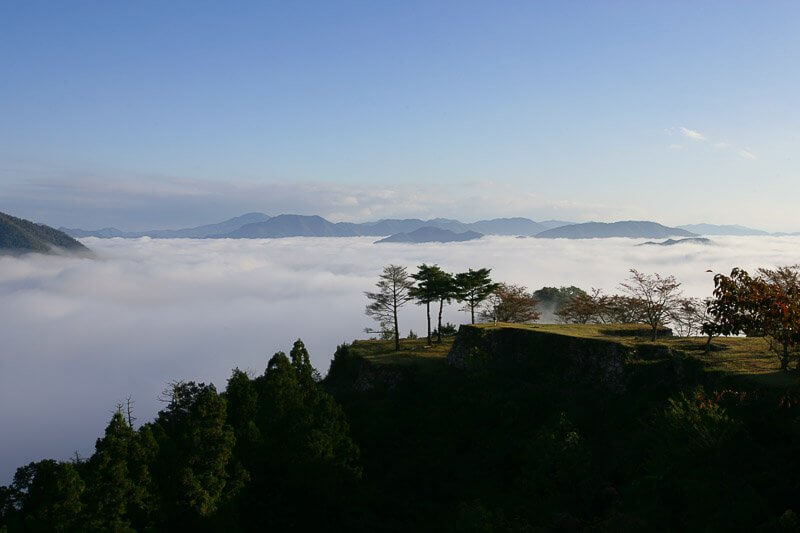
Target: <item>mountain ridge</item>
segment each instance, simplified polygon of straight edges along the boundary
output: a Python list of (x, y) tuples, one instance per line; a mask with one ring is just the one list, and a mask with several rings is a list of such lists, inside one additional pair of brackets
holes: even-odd
[(85, 230), (78, 228), (72, 228), (60, 227), (59, 230), (75, 238), (95, 237), (102, 238), (138, 238), (147, 236), (153, 238), (207, 238), (224, 235), (238, 229), (247, 224), (268, 220), (270, 216), (259, 212), (250, 212), (218, 223), (208, 224), (192, 227), (177, 229), (134, 231), (123, 231), (112, 227), (108, 227), (97, 230)]
[(467, 223), (452, 219), (436, 218), (426, 220), (414, 218), (398, 219), (383, 219), (363, 223), (345, 222), (331, 222), (317, 215), (281, 214), (273, 217), (255, 212), (228, 219), (219, 223), (173, 230), (124, 231), (111, 227), (94, 230), (62, 227), (58, 229), (76, 238), (94, 237), (103, 238), (137, 238), (146, 236), (153, 238), (275, 238), (295, 236), (389, 236), (400, 233), (409, 233), (424, 227), (434, 227), (460, 233), (471, 231), (484, 234), (518, 236), (516, 235), (533, 236), (563, 221), (549, 221), (541, 223), (521, 217), (496, 218)]
[(46, 225), (37, 223), (0, 212), (0, 253), (25, 253), (36, 252), (49, 254), (56, 252), (60, 249), (72, 252), (89, 252), (88, 248), (72, 237), (61, 231)]
[(636, 245), (639, 246), (671, 246), (685, 244), (696, 244), (707, 245), (712, 243), (711, 239), (700, 237), (686, 237), (688, 238), (674, 239), (668, 239), (662, 242), (649, 241)]
[(601, 238), (616, 237), (643, 238), (694, 237), (700, 235), (781, 235), (738, 225), (690, 224), (672, 227), (649, 221), (627, 221), (574, 223), (556, 220), (546, 220), (539, 222), (523, 217), (506, 217), (466, 222), (445, 218), (420, 219), (416, 218), (393, 219), (389, 218), (365, 222), (332, 222), (318, 215), (280, 214), (272, 217), (261, 212), (251, 212), (216, 223), (186, 228), (127, 232), (111, 227), (94, 230), (85, 230), (77, 228), (58, 228), (73, 238), (95, 237), (102, 238), (137, 238), (146, 236), (156, 238), (273, 238), (306, 236), (311, 237), (343, 237), (364, 236), (385, 237), (403, 233), (408, 234), (425, 227), (431, 227), (449, 231), (457, 234), (471, 231), (485, 235), (500, 235), (548, 238)]
[(675, 227), (686, 230), (699, 235), (716, 235), (721, 236), (725, 235), (736, 236), (765, 236), (771, 234), (765, 231), (744, 226), (738, 225), (720, 225), (704, 223), (688, 224)]
[(462, 242), (482, 238), (483, 234), (474, 231), (456, 232), (446, 229), (430, 226), (425, 226), (408, 233), (397, 233), (379, 240), (374, 243), (423, 243), (436, 242), (440, 243), (451, 242)]
[(355, 236), (350, 230), (344, 230), (336, 224), (316, 215), (309, 216), (282, 214), (265, 221), (247, 224), (230, 233), (220, 236), (226, 238), (275, 238), (301, 236), (320, 237)]
[(537, 234), (535, 238), (556, 238), (579, 239), (602, 238), (643, 238), (656, 239), (674, 237), (694, 237), (698, 235), (682, 229), (665, 226), (655, 222), (628, 220), (609, 223), (597, 222), (590, 222), (555, 228)]

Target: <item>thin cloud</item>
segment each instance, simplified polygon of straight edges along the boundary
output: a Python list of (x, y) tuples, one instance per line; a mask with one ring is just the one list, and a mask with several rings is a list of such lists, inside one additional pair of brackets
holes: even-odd
[[(705, 135), (698, 131), (683, 126), (676, 128), (667, 128), (666, 133), (671, 136), (677, 133), (679, 133), (686, 138), (693, 140), (693, 141), (704, 142), (709, 140)], [(754, 160), (758, 159), (758, 156), (747, 148), (740, 148), (736, 153), (742, 158), (750, 160)], [(732, 146), (729, 143), (724, 141), (718, 141), (713, 143), (713, 147), (718, 150), (726, 150)], [(672, 150), (679, 150), (683, 148), (683, 145), (677, 144), (671, 144), (667, 147)]]
[(629, 206), (607, 205), (598, 202), (564, 201), (518, 185), (477, 181), (455, 187), (449, 184), (425, 183), (403, 183), (392, 186), (375, 187), (362, 184), (339, 184), (324, 182), (271, 182), (234, 180), (226, 183), (163, 177), (137, 180), (116, 179), (106, 185), (94, 179), (38, 180), (0, 185), (4, 211), (50, 225), (93, 229), (110, 226), (125, 230), (138, 230), (186, 227), (213, 222), (251, 211), (260, 211), (272, 215), (291, 213), (322, 216), (333, 221), (364, 221), (382, 218), (421, 218), (442, 217), (473, 220), (506, 216), (524, 216), (541, 219), (554, 218), (573, 220), (634, 216), (636, 209)]
[(706, 137), (698, 131), (694, 130), (682, 126), (678, 128), (682, 135), (690, 139), (697, 141), (705, 141)]

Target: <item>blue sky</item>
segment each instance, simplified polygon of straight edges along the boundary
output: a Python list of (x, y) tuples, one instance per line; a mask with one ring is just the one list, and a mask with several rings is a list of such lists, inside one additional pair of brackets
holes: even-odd
[(674, 224), (703, 221), (800, 230), (795, 201), (800, 170), (796, 155), (800, 146), (800, 5), (795, 2), (280, 2), (1, 2), (0, 10), (0, 209), (55, 225), (116, 226), (131, 229), (201, 223), (249, 211), (318, 213), (332, 218), (360, 220), (394, 216), (450, 216), (465, 219), (515, 215), (541, 218), (597, 219), (646, 218)]

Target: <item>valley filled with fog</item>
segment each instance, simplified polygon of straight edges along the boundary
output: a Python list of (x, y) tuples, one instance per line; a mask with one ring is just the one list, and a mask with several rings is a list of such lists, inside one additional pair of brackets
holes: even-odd
[[(151, 419), (160, 406), (158, 396), (170, 380), (212, 381), (221, 390), (234, 366), (260, 374), (274, 351), (288, 350), (295, 339), (302, 338), (310, 350), (314, 366), (324, 375), (337, 344), (364, 337), (363, 328), (374, 325), (364, 314), (364, 291), (372, 289), (382, 266), (392, 263), (413, 267), (423, 262), (436, 263), (452, 273), (478, 267), (491, 267), (493, 280), (526, 285), (531, 291), (544, 286), (576, 285), (585, 289), (597, 287), (612, 293), (630, 268), (677, 276), (687, 296), (710, 296), (713, 275), (706, 270), (728, 272), (733, 266), (752, 268), (800, 262), (800, 237), (714, 237), (711, 244), (684, 244), (673, 246), (636, 246), (640, 241), (625, 239), (576, 240), (494, 237), (460, 243), (436, 244), (373, 244), (374, 238), (211, 239), (83, 239), (96, 258), (37, 255), (0, 257), (0, 334), (4, 342), (0, 360), (0, 426), (10, 429), (0, 442), (0, 484), (8, 481), (16, 466), (45, 457), (67, 458), (73, 450), (88, 456), (118, 402), (132, 395), (139, 424)], [(403, 337), (411, 330), (424, 335), (424, 308), (409, 304), (399, 318)], [(444, 320), (463, 324), (469, 317), (454, 304), (446, 309)]]

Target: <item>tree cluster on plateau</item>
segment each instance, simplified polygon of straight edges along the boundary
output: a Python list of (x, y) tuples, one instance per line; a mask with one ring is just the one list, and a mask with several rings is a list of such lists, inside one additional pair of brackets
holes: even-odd
[(600, 323), (644, 324), (649, 327), (651, 338), (655, 340), (661, 328), (670, 325), (682, 336), (694, 336), (704, 332), (702, 325), (709, 320), (705, 303), (697, 299), (683, 297), (679, 283), (674, 277), (643, 273), (634, 269), (630, 270), (628, 278), (619, 285), (620, 293), (607, 295), (597, 288), (587, 292), (576, 287), (545, 287), (533, 293), (521, 285), (494, 282), (490, 277), (490, 269), (473, 269), (453, 275), (444, 271), (436, 265), (421, 264), (415, 273), (409, 274), (404, 266), (392, 265), (385, 267), (376, 284), (378, 291), (365, 293), (369, 301), (365, 313), (376, 320), (381, 328), (376, 331), (385, 339), (393, 338), (398, 351), (400, 347), (399, 309), (410, 301), (426, 307), (428, 345), (432, 343), (431, 308), (438, 306), (438, 325), (435, 331), (440, 342), (442, 331), (442, 313), (444, 305), (454, 300), (463, 304), (462, 309), (469, 313), (471, 324), (477, 321), (529, 323), (538, 321), (542, 316), (542, 310), (552, 313), (560, 322), (577, 324)]
[(703, 330), (710, 338), (715, 335), (736, 335), (761, 336), (767, 338), (771, 347), (779, 356), (781, 369), (785, 371), (800, 346), (800, 266), (780, 266), (774, 269), (760, 268), (753, 277), (747, 271), (737, 268), (733, 269), (730, 275), (717, 274), (714, 278), (715, 287), (712, 299), (708, 302), (707, 311), (709, 318), (703, 326)]
[(427, 322), (427, 342), (430, 346), (432, 341), (431, 334), (431, 304), (438, 305), (438, 324), (437, 331), (438, 341), (441, 341), (442, 315), (444, 304), (449, 302), (456, 297), (454, 280), (452, 275), (444, 271), (436, 265), (429, 266), (423, 263), (415, 274), (410, 275), (416, 283), (411, 289), (410, 293), (417, 303), (426, 306)]
[(607, 295), (598, 289), (593, 289), (588, 293), (581, 291), (564, 303), (556, 313), (561, 321), (567, 323), (637, 323), (646, 324), (650, 329), (652, 339), (656, 340), (659, 328), (675, 322), (676, 318), (682, 320), (686, 327), (680, 331), (693, 332), (699, 330), (693, 313), (689, 313), (697, 306), (693, 301), (683, 298), (680, 289), (680, 283), (672, 276), (662, 276), (657, 273), (648, 275), (631, 268), (628, 278), (620, 284), (621, 294)]
[(533, 296), (537, 301), (540, 312), (550, 315), (555, 315), (568, 303), (577, 297), (586, 294), (584, 290), (576, 286), (560, 287), (554, 287), (546, 286), (533, 292)]
[[(470, 313), (472, 323), (475, 324), (475, 313), (479, 306), (501, 286), (491, 281), (489, 269), (484, 268), (460, 273), (454, 275), (444, 271), (437, 265), (421, 264), (416, 273), (409, 274), (405, 266), (387, 265), (379, 276), (375, 292), (364, 292), (369, 302), (364, 312), (379, 324), (379, 332), (386, 338), (389, 332), (395, 343), (395, 349), (400, 350), (400, 329), (398, 313), (403, 306), (412, 301), (425, 306), (427, 321), (427, 342), (429, 346), (432, 342), (431, 315), (431, 305), (438, 306), (438, 325), (436, 331), (437, 339), (440, 343), (443, 328), (442, 317), (444, 305), (454, 300), (464, 304), (464, 309)], [(376, 332), (368, 328), (366, 332)]]

